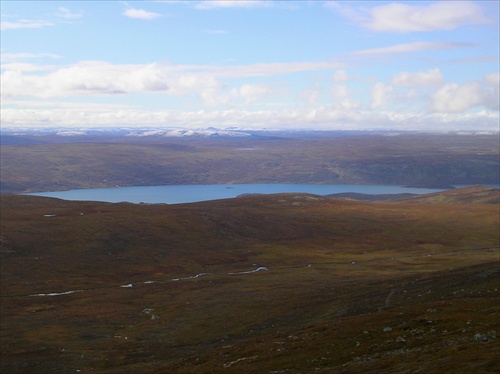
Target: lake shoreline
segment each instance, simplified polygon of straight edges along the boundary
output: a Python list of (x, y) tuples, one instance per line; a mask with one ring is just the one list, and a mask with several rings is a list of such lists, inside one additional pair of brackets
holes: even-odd
[(65, 200), (82, 201), (99, 201), (115, 203), (122, 202), (137, 203), (178, 204), (231, 198), (251, 194), (301, 193), (307, 193), (324, 196), (344, 193), (370, 195), (395, 195), (404, 193), (421, 194), (437, 192), (446, 190), (442, 188), (411, 187), (399, 185), (356, 185), (350, 184), (338, 185), (316, 184), (212, 184), (210, 185), (175, 185), (122, 187), (91, 189), (82, 189), (58, 191), (26, 193), (22, 195), (53, 197)]

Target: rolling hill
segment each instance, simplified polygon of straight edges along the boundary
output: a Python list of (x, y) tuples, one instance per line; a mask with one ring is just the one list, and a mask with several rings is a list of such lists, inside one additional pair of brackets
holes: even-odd
[(456, 204), (458, 205), (479, 204), (500, 204), (500, 196), (498, 188), (479, 186), (471, 186), (469, 187), (437, 193), (427, 194), (419, 196), (414, 196), (400, 200), (405, 202), (412, 203)]
[(314, 134), (292, 133), (277, 134), (264, 132), (258, 136), (173, 138), (161, 136), (134, 137), (126, 136), (25, 136), (0, 147), (0, 160), (1, 164), (0, 185), (2, 193), (40, 192), (82, 188), (98, 188), (122, 186), (150, 186), (155, 185), (281, 183), (360, 184), (416, 185), (424, 187), (447, 188), (451, 185), (497, 184), (500, 178), (498, 134), (477, 135), (404, 133), (400, 134), (340, 132)]
[(392, 373), (417, 372), (492, 373), (500, 370), (499, 350), (499, 204), (479, 204), (472, 196), (478, 191), (456, 189), (452, 192), (470, 203), (464, 206), (443, 199), (379, 202), (341, 200), (306, 194), (253, 195), (232, 199), (180, 205), (77, 202), (29, 196), (1, 195), (1, 373), (65, 372), (98, 373)]

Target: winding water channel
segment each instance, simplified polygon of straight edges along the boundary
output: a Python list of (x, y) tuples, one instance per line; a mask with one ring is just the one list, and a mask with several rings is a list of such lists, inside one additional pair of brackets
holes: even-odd
[[(376, 258), (368, 260), (344, 261), (328, 261), (315, 264), (310, 263), (305, 265), (300, 265), (283, 267), (269, 268), (265, 266), (258, 266), (257, 268), (243, 271), (220, 273), (200, 273), (188, 276), (163, 280), (151, 280), (128, 283), (120, 285), (114, 285), (107, 287), (99, 287), (87, 289), (70, 290), (58, 292), (31, 294), (23, 296), (35, 297), (47, 297), (60, 296), (87, 291), (91, 291), (104, 288), (131, 288), (138, 285), (145, 284), (160, 284), (165, 283), (191, 280), (209, 276), (232, 275), (246, 275), (266, 271), (275, 271), (294, 270), (302, 268), (312, 268), (316, 266), (329, 265), (340, 265), (355, 266), (364, 263), (370, 263), (384, 261), (395, 261), (403, 259), (434, 256), (450, 256), (459, 254), (469, 250), (467, 249), (459, 249), (442, 253), (430, 254), (421, 253), (395, 257)], [(500, 250), (497, 246), (493, 248), (477, 248), (476, 251), (498, 252)], [(5, 297), (23, 297), (22, 295), (2, 296)], [(393, 295), (389, 295), (385, 303), (389, 303), (389, 299)]]

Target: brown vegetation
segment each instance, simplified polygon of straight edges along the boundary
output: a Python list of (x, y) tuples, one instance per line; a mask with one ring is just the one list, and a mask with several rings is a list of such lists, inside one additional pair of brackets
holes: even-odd
[(299, 137), (288, 134), (272, 137), (255, 137), (228, 139), (177, 139), (158, 137), (132, 139), (128, 137), (87, 139), (78, 136), (80, 143), (58, 141), (40, 136), (32, 137), (39, 142), (46, 140), (46, 144), (1, 145), (1, 168), (0, 183), (2, 191), (11, 193), (123, 186), (242, 183), (314, 183), (337, 184), (379, 184), (416, 185), (437, 187), (466, 184), (495, 184), (500, 179), (498, 134), (467, 136), (452, 134), (402, 134), (398, 136), (386, 136), (382, 134), (366, 134), (353, 132)]
[(469, 187), (437, 193), (415, 196), (400, 200), (406, 202), (413, 203), (456, 204), (460, 205), (475, 204), (500, 204), (500, 196), (498, 188), (479, 186), (471, 186)]
[(417, 372), (490, 373), (500, 371), (499, 352), (499, 205), (420, 204), (397, 202), (362, 202), (332, 199), (306, 194), (279, 194), (179, 205), (112, 204), (92, 202), (74, 202), (27, 196), (1, 195), (1, 373), (67, 372), (132, 373), (404, 373)]

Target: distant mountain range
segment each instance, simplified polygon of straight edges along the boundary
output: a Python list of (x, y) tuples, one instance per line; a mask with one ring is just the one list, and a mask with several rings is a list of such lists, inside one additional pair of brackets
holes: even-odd
[[(78, 128), (65, 127), (49, 128), (2, 128), (0, 132), (3, 141), (12, 137), (27, 136), (53, 136), (71, 137), (94, 136), (135, 136), (139, 137), (150, 136), (181, 137), (188, 137), (192, 136), (199, 137), (232, 137), (249, 136), (257, 134), (262, 136), (278, 134), (297, 137), (310, 136), (313, 134), (316, 136), (332, 135), (365, 134), (381, 134), (387, 136), (395, 136), (409, 134), (419, 134), (419, 131), (393, 131), (395, 130), (352, 131), (331, 130), (331, 131), (269, 129), (257, 129), (243, 128), (235, 126), (226, 128), (209, 127), (193, 128), (162, 127), (149, 127), (145, 128), (137, 127), (100, 127)], [(463, 136), (470, 136), (491, 135), (498, 134), (498, 132), (486, 131), (459, 131), (455, 132), (437, 132), (434, 134), (453, 134)]]
[(428, 134), (423, 133), (361, 132), (281, 132), (267, 131), (255, 132), (234, 128), (223, 130), (208, 128), (203, 130), (159, 129), (77, 129), (69, 131), (37, 132), (2, 132), (0, 187), (2, 192), (27, 192), (106, 187), (202, 184), (302, 183), (309, 184), (378, 184), (449, 188), (456, 185), (498, 184), (500, 177), (498, 134), (478, 134), (467, 136), (455, 133)]
[(132, 128), (128, 127), (102, 128), (51, 128), (11, 129), (2, 129), (1, 136), (6, 139), (23, 136), (52, 136), (73, 137), (96, 136), (135, 136), (139, 137), (150, 136), (181, 137), (191, 136), (200, 137), (211, 137), (215, 136), (230, 137), (249, 136), (253, 133), (258, 132), (270, 132), (265, 130), (261, 131), (254, 131), (240, 129), (235, 127), (223, 129), (213, 127), (203, 128), (177, 128), (173, 127), (145, 128)]
[(230, 130), (222, 130), (214, 128), (210, 128), (206, 129), (187, 129), (147, 130), (143, 130), (131, 131), (124, 136), (135, 136), (139, 137), (150, 136), (177, 137), (238, 137), (251, 136), (251, 134), (242, 131)]

